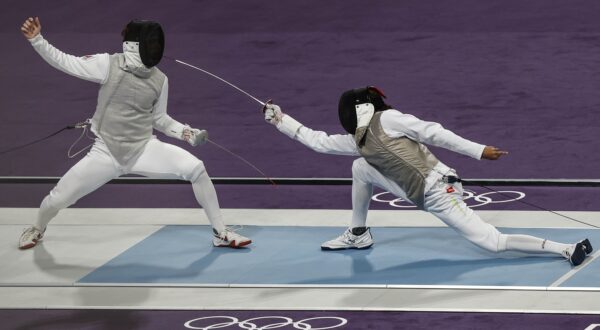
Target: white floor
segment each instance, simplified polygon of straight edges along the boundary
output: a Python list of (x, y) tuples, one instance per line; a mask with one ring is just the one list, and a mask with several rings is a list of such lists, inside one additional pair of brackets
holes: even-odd
[[(77, 283), (80, 278), (166, 225), (183, 224), (207, 224), (203, 211), (195, 209), (66, 209), (48, 227), (45, 249), (17, 250), (17, 240), (23, 227), (34, 220), (38, 209), (0, 208), (0, 308), (82, 308), (173, 309), (262, 309), (333, 310), (402, 310), (532, 312), (600, 313), (600, 289), (513, 287), (509, 289), (492, 287), (380, 286), (262, 286), (181, 286), (163, 285), (93, 286)], [(225, 209), (224, 214), (229, 224), (235, 225), (286, 226), (345, 226), (350, 216), (349, 210), (291, 210)], [(501, 227), (585, 228), (585, 226), (546, 212), (506, 211), (477, 211), (486, 221)], [(370, 211), (369, 226), (444, 226), (437, 219), (422, 211)], [(600, 212), (561, 212), (567, 215), (600, 226)]]

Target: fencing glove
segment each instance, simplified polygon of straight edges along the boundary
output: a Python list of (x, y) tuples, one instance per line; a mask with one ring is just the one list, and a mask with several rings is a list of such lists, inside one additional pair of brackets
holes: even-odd
[(206, 130), (201, 130), (193, 128), (186, 124), (183, 130), (182, 134), (182, 138), (183, 140), (188, 142), (190, 145), (195, 146), (206, 143), (208, 139), (208, 134)]
[(283, 115), (281, 108), (277, 105), (271, 103), (267, 103), (264, 108), (264, 112), (265, 120), (271, 124), (276, 125), (281, 122)]

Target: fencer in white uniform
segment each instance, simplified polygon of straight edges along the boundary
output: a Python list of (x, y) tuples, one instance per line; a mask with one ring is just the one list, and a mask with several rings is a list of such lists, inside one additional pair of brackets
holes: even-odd
[(162, 57), (164, 46), (164, 35), (160, 24), (150, 21), (132, 20), (123, 31), (123, 52), (111, 55), (106, 53), (79, 57), (66, 54), (51, 45), (42, 37), (40, 20), (36, 17), (27, 19), (21, 27), (21, 31), (41, 57), (52, 66), (66, 73), (82, 79), (100, 84), (97, 108), (91, 121), (91, 131), (97, 136), (90, 151), (61, 178), (58, 183), (42, 201), (35, 224), (25, 229), (20, 238), (19, 247), (24, 250), (33, 247), (42, 239), (48, 224), (60, 210), (73, 204), (79, 199), (111, 180), (122, 175), (132, 173), (154, 178), (178, 179), (190, 181), (197, 201), (203, 208), (213, 229), (213, 242), (215, 246), (240, 247), (250, 244), (251, 240), (231, 230), (225, 226), (214, 187), (202, 161), (183, 149), (160, 141), (153, 134), (153, 128), (171, 137), (186, 141), (195, 147), (208, 140), (207, 131), (192, 128), (173, 119), (167, 113), (168, 79), (156, 66)]
[(266, 121), (276, 126), (278, 130), (317, 152), (362, 157), (355, 160), (352, 166), (352, 194), (353, 212), (350, 226), (341, 236), (322, 244), (322, 250), (363, 249), (372, 247), (373, 239), (366, 222), (368, 209), (374, 185), (415, 204), (418, 208), (431, 213), (472, 243), (490, 252), (515, 251), (530, 253), (550, 253), (562, 256), (575, 265), (580, 265), (592, 251), (592, 246), (588, 239), (572, 244), (565, 244), (527, 235), (510, 235), (501, 233), (493, 226), (485, 222), (463, 202), (463, 187), (455, 171), (441, 162), (427, 149), (426, 144), (444, 148), (473, 158), (495, 160), (508, 153), (495, 147), (482, 145), (463, 138), (446, 129), (437, 123), (424, 121), (412, 115), (393, 109), (383, 101), (385, 97), (376, 87), (369, 87), (350, 90), (342, 94), (338, 108), (341, 124), (349, 134), (343, 135), (329, 135), (324, 132), (311, 130), (280, 110), (279, 105), (267, 104), (264, 109)]

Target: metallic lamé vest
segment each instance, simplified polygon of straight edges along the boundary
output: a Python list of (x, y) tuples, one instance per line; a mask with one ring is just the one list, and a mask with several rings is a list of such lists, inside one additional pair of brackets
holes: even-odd
[(160, 96), (165, 78), (164, 74), (155, 67), (150, 69), (142, 68), (130, 72), (126, 66), (123, 54), (112, 54), (110, 58), (110, 67), (107, 81), (99, 90), (97, 107), (92, 120), (92, 129), (94, 133), (102, 138), (115, 159), (122, 165), (138, 155), (152, 135), (153, 129), (153, 113), (154, 107)]
[(406, 194), (409, 199), (419, 208), (423, 210), (424, 200), (425, 179), (439, 161), (428, 149), (426, 146), (407, 137), (393, 138), (386, 135), (382, 127), (380, 119), (383, 112), (376, 112), (373, 116), (368, 126), (357, 128), (355, 139), (360, 153), (366, 160), (371, 165), (384, 175), (398, 184)]

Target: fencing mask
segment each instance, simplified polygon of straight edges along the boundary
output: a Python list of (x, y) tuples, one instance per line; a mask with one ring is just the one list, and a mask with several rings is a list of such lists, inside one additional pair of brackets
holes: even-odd
[(346, 131), (351, 134), (356, 134), (357, 122), (357, 110), (360, 111), (358, 106), (362, 104), (372, 104), (375, 112), (386, 110), (391, 108), (389, 105), (385, 104), (383, 99), (386, 97), (381, 90), (375, 87), (369, 86), (368, 87), (349, 90), (343, 93), (340, 98), (338, 108), (340, 122)]
[(164, 35), (161, 25), (157, 22), (144, 20), (131, 20), (122, 32), (123, 42), (127, 41), (138, 42), (139, 44), (139, 51), (142, 62), (146, 67), (150, 68), (157, 65), (163, 57), (164, 48), (165, 44)]

